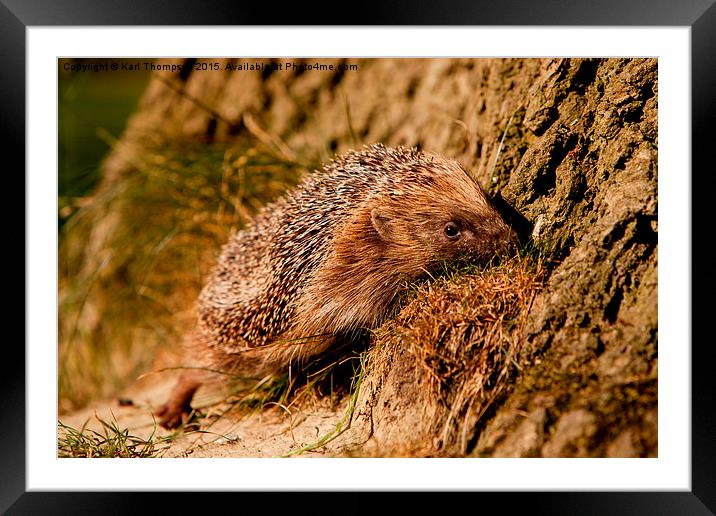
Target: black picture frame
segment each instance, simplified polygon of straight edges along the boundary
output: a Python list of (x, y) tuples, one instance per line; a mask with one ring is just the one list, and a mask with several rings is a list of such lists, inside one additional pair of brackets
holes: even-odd
[[(682, 26), (691, 28), (692, 118), (692, 206), (692, 275), (698, 274), (699, 281), (692, 283), (691, 313), (692, 327), (691, 351), (692, 355), (692, 490), (688, 492), (604, 492), (454, 493), (449, 506), (445, 506), (445, 500), (433, 501), (444, 508), (467, 503), (484, 511), (484, 503), (499, 503), (500, 510), (522, 508), (530, 514), (713, 514), (716, 510), (716, 424), (714, 391), (712, 377), (713, 340), (702, 331), (712, 305), (703, 294), (714, 288), (714, 261), (708, 248), (697, 252), (693, 245), (713, 234), (710, 189), (702, 183), (714, 172), (712, 152), (716, 121), (716, 0), (696, 0), (684, 3), (667, 0), (547, 0), (505, 0), (498, 2), (455, 0), (416, 5), (403, 1), (386, 4), (364, 3), (349, 9), (338, 9), (336, 4), (308, 9), (302, 2), (279, 7), (269, 3), (232, 1), (148, 0), (141, 2), (102, 0), (0, 0), (0, 125), (4, 162), (17, 155), (20, 167), (25, 168), (25, 118), (26, 28), (34, 26), (119, 25), (347, 25), (433, 25)], [(26, 467), (25, 456), (25, 349), (6, 333), (0, 399), (0, 511), (10, 514), (114, 514), (142, 511), (159, 502), (165, 511), (193, 512), (207, 506), (207, 499), (222, 504), (230, 494), (142, 493), (25, 492)], [(285, 499), (289, 505), (277, 504), (272, 494), (270, 505), (274, 510), (318, 513), (339, 510), (358, 513), (379, 506), (381, 493), (344, 493), (340, 503), (323, 494), (320, 503), (306, 500), (312, 493), (293, 493)], [(255, 504), (266, 505), (266, 493), (236, 493), (233, 502), (237, 510), (246, 510)], [(431, 507), (424, 493), (408, 493), (401, 501), (401, 513), (420, 507), (422, 513)], [(14, 249), (25, 238), (25, 224), (5, 224), (4, 236)], [(27, 257), (23, 246), (21, 265), (26, 274)], [(24, 175), (21, 190), (25, 199)]]

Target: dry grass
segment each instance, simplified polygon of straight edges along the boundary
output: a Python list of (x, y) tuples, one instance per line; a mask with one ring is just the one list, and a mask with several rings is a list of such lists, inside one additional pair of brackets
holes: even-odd
[[(442, 276), (417, 287), (412, 297), (396, 317), (376, 332), (376, 339), (370, 358), (370, 374), (376, 385), (381, 385), (390, 370), (398, 349), (408, 349), (418, 369), (418, 384), (423, 386), (425, 426), (414, 431), (432, 437), (421, 441), (433, 443), (430, 449), (419, 450), (406, 445), (404, 455), (464, 455), (468, 450), (481, 418), (509, 387), (509, 381), (520, 368), (519, 360), (520, 352), (526, 341), (522, 329), (534, 297), (542, 285), (543, 271), (539, 260), (530, 255), (509, 259), (493, 267), (469, 270), (465, 275), (456, 270), (449, 270)], [(391, 455), (401, 450), (389, 450)]]
[(145, 151), (141, 158), (125, 157), (133, 168), (111, 184), (105, 183), (92, 197), (81, 200), (81, 206), (63, 227), (60, 234), (59, 257), (59, 399), (61, 412), (72, 410), (111, 394), (156, 365), (155, 360), (159, 351), (179, 352), (185, 334), (194, 322), (193, 304), (218, 250), (232, 232), (241, 227), (252, 214), (296, 183), (303, 168), (262, 144), (207, 145), (198, 143), (179, 146), (159, 146)]

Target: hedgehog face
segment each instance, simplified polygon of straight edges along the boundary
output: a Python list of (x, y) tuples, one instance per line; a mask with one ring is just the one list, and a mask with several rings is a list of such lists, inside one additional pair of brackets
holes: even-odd
[(440, 260), (482, 262), (488, 260), (497, 254), (508, 250), (514, 237), (510, 229), (496, 214), (467, 216), (462, 212), (437, 221), (429, 226), (432, 233), (426, 240), (431, 247), (436, 258)]
[(496, 254), (506, 251), (512, 246), (515, 239), (513, 233), (490, 203), (480, 187), (458, 162), (434, 157), (428, 166), (414, 167), (410, 184), (403, 184), (401, 188), (401, 199), (392, 206), (392, 214), (396, 224), (405, 226), (395, 233), (411, 236), (413, 240), (411, 247), (422, 246), (433, 260), (486, 262)]
[(401, 210), (396, 206), (373, 209), (371, 215), (372, 224), (386, 247), (387, 252), (394, 261), (399, 261), (403, 256), (408, 263), (415, 263), (417, 255), (423, 257), (420, 269), (438, 261), (457, 261), (486, 262), (497, 253), (504, 252), (511, 246), (513, 235), (510, 229), (493, 209), (486, 204), (478, 207), (456, 208), (453, 202), (442, 203), (423, 204), (419, 210), (412, 212)]

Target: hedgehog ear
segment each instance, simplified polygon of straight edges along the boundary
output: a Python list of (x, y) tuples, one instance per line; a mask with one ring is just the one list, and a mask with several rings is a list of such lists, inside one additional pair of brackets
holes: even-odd
[(374, 228), (383, 240), (388, 240), (390, 235), (390, 222), (391, 218), (385, 209), (381, 208), (374, 208), (371, 212), (371, 221)]

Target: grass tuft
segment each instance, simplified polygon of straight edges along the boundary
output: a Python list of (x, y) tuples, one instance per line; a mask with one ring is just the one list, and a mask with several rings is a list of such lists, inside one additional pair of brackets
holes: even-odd
[(156, 421), (151, 436), (146, 439), (130, 434), (127, 428), (121, 429), (113, 413), (111, 421), (106, 421), (95, 414), (96, 420), (100, 423), (102, 430), (101, 432), (86, 428), (89, 420), (79, 429), (73, 428), (58, 421), (58, 457), (63, 458), (69, 457), (78, 458), (140, 458), (155, 457), (169, 447), (161, 445), (169, 442), (168, 438), (155, 437)]

